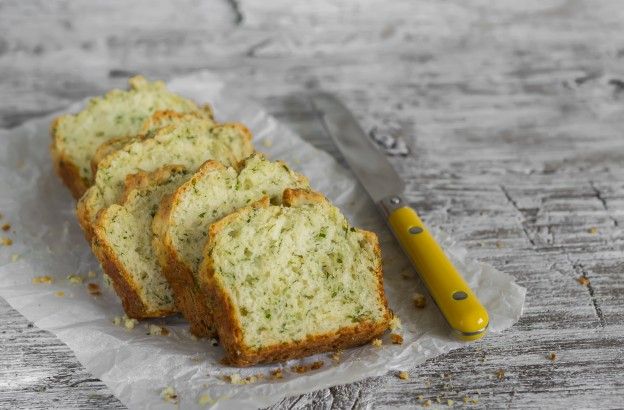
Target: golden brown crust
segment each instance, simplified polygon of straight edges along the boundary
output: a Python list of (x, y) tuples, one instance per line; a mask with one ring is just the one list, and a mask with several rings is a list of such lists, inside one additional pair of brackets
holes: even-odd
[[(108, 240), (104, 226), (108, 217), (108, 207), (99, 213), (93, 228), (92, 250), (100, 262), (104, 270), (111, 278), (116, 292), (119, 296), (125, 311), (129, 317), (137, 319), (162, 317), (177, 313), (177, 309), (168, 309), (150, 310), (141, 300), (139, 286), (134, 280), (130, 272), (118, 257)], [(179, 165), (166, 165), (153, 172), (141, 172), (127, 177), (122, 204), (128, 200), (133, 191), (144, 188), (149, 185), (166, 180), (173, 174), (184, 172), (186, 167)]]
[[(272, 345), (255, 350), (244, 344), (242, 326), (236, 314), (236, 309), (227, 291), (215, 274), (213, 262), (210, 256), (216, 234), (232, 221), (252, 211), (252, 207), (246, 207), (226, 216), (211, 226), (209, 232), (209, 240), (204, 251), (204, 260), (200, 269), (200, 279), (202, 288), (212, 302), (214, 319), (221, 343), (226, 353), (226, 363), (235, 366), (243, 367), (261, 363), (268, 363), (302, 357), (324, 352), (339, 350), (364, 344), (385, 332), (389, 326), (392, 313), (388, 308), (383, 285), (383, 275), (380, 249), (376, 234), (361, 230), (366, 241), (370, 243), (376, 256), (377, 264), (375, 269), (379, 298), (385, 309), (384, 318), (377, 322), (365, 321), (329, 333), (310, 335), (303, 341), (291, 342)], [(284, 206), (295, 206), (306, 203), (328, 203), (326, 198), (321, 194), (300, 189), (287, 189), (284, 193)]]
[(90, 196), (96, 195), (96, 191), (92, 189), (88, 189), (83, 196), (81, 196), (76, 205), (76, 216), (79, 223), (83, 231), (86, 241), (90, 243), (93, 237), (93, 231), (91, 213), (88, 204), (92, 203)]
[(50, 151), (55, 171), (71, 192), (74, 199), (78, 200), (90, 186), (89, 182), (81, 177), (79, 169), (66, 155), (60, 148), (59, 145), (57, 130), (60, 122), (65, 116), (56, 117), (51, 124), (50, 131), (52, 142), (50, 147)]

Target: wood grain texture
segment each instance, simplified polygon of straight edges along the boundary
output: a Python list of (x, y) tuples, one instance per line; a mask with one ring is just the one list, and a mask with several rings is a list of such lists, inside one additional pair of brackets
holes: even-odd
[[(165, 79), (199, 69), (212, 69), (264, 103), (269, 110), (319, 147), (338, 156), (303, 93), (324, 88), (341, 96), (367, 128), (397, 129), (411, 150), (410, 156), (389, 158), (408, 183), (407, 198), (426, 218), (434, 213), (443, 217), (443, 227), (470, 250), (472, 255), (516, 277), (528, 289), (525, 315), (514, 328), (416, 367), (406, 366), (411, 378), (404, 382), (392, 374), (281, 401), (275, 408), (328, 408), (414, 407), (429, 399), (436, 403), (493, 408), (621, 408), (624, 389), (624, 174), (624, 9), (619, 1), (444, 1), (425, 0), (317, 2), (223, 0), (208, 2), (186, 0), (173, 3), (143, 0), (129, 4), (118, 0), (105, 2), (0, 1), (0, 126), (13, 127), (32, 117), (66, 107), (72, 101), (124, 84), (128, 75), (138, 72)], [(92, 379), (63, 344), (46, 332), (28, 327), (26, 320), (2, 302), (0, 312), (4, 326), (0, 332), (0, 408), (122, 407), (101, 382)], [(590, 279), (587, 287), (576, 282), (581, 275)], [(555, 362), (546, 358), (551, 351), (557, 354)], [(479, 401), (464, 404), (464, 396)]]

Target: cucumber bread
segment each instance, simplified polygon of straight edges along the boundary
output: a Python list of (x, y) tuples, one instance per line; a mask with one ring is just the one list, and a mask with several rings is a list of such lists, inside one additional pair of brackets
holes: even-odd
[(239, 366), (283, 360), (360, 345), (380, 335), (388, 328), (391, 316), (384, 293), (380, 250), (376, 235), (350, 226), (344, 216), (320, 194), (307, 191), (286, 189), (283, 206), (263, 204), (238, 210), (211, 225), (200, 271), (200, 284), (213, 305), (214, 321), (229, 364)]
[(109, 139), (137, 135), (141, 129), (144, 121), (155, 112), (163, 110), (172, 110), (178, 112), (196, 112), (201, 109), (193, 102), (167, 90), (163, 82), (150, 82), (140, 76), (129, 79), (130, 91), (112, 90), (104, 96), (91, 99), (85, 109), (74, 115), (63, 115), (55, 119), (51, 126), (51, 134), (52, 138), (51, 153), (56, 171), (77, 200), (93, 182), (93, 176), (90, 161), (98, 146)]
[(217, 125), (213, 125), (212, 120), (192, 117), (184, 121), (180, 121), (158, 130), (152, 138), (140, 139), (130, 143), (105, 157), (99, 164), (94, 183), (80, 199), (77, 206), (78, 219), (88, 240), (92, 237), (92, 226), (99, 211), (120, 200), (124, 187), (124, 182), (127, 176), (142, 171), (153, 171), (167, 164), (183, 165), (190, 171), (194, 171), (206, 160), (215, 159), (227, 165), (234, 165), (252, 153), (251, 134), (245, 126), (237, 123)]
[(94, 227), (94, 237), (92, 241), (92, 249), (105, 271), (111, 278), (115, 289), (120, 297), (127, 316), (137, 319), (165, 316), (176, 312), (172, 291), (162, 273), (153, 251), (151, 226), (153, 217), (162, 198), (172, 192), (192, 175), (184, 167), (176, 165), (168, 165), (150, 173), (140, 172), (127, 179), (127, 183), (121, 203), (112, 205), (100, 212)]
[(307, 179), (291, 170), (286, 164), (280, 161), (273, 162), (266, 159), (258, 152), (244, 160), (239, 171), (232, 167), (226, 167), (215, 161), (208, 161), (185, 183), (178, 188), (174, 194), (164, 199), (154, 219), (154, 245), (164, 273), (172, 287), (178, 308), (191, 324), (191, 331), (198, 336), (212, 336), (214, 332), (210, 309), (205, 296), (201, 294), (198, 284), (197, 273), (210, 224), (237, 209), (248, 205), (267, 195), (273, 203), (281, 203), (283, 191), (287, 188), (310, 188)]
[(190, 117), (204, 118), (210, 121), (214, 122), (211, 106), (205, 105), (201, 111), (186, 113), (181, 113), (169, 110), (159, 111), (150, 116), (143, 124), (141, 130), (137, 136), (129, 136), (110, 139), (101, 144), (96, 150), (91, 159), (91, 166), (92, 174), (95, 175), (100, 161), (109, 154), (120, 149), (129, 143), (138, 140), (153, 137), (157, 130), (164, 127), (186, 119)]

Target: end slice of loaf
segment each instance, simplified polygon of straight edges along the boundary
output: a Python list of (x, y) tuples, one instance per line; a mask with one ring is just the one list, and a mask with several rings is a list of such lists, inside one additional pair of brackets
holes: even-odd
[(91, 99), (86, 108), (75, 115), (64, 115), (55, 119), (51, 126), (52, 145), (51, 154), (57, 172), (77, 200), (93, 182), (90, 161), (98, 146), (109, 139), (137, 135), (140, 131), (145, 120), (155, 112), (163, 110), (172, 110), (178, 112), (195, 112), (201, 110), (196, 104), (167, 90), (163, 82), (148, 82), (145, 78), (139, 76), (129, 79), (130, 91), (112, 90), (104, 96)]
[(226, 167), (215, 161), (208, 161), (202, 165), (192, 178), (178, 188), (174, 194), (164, 199), (154, 219), (154, 244), (164, 273), (172, 287), (178, 308), (191, 324), (191, 331), (198, 336), (212, 336), (214, 332), (211, 310), (206, 298), (199, 289), (198, 271), (210, 224), (237, 209), (247, 206), (267, 195), (273, 203), (281, 203), (283, 191), (287, 188), (309, 188), (309, 183), (305, 177), (292, 171), (284, 162), (267, 160), (260, 153), (255, 153), (242, 162), (240, 172), (232, 167)]
[(182, 113), (169, 110), (159, 111), (155, 113), (145, 120), (138, 136), (129, 136), (110, 139), (101, 144), (96, 150), (91, 159), (90, 164), (93, 176), (96, 174), (98, 165), (107, 155), (120, 149), (129, 143), (154, 136), (156, 131), (166, 126), (171, 125), (184, 120), (190, 117), (203, 118), (214, 123), (214, 119), (212, 109), (209, 105), (205, 105), (202, 110), (196, 112)]
[(120, 200), (123, 192), (125, 178), (129, 175), (143, 171), (153, 171), (167, 164), (179, 164), (185, 166), (190, 171), (194, 171), (204, 162), (209, 159), (215, 159), (227, 165), (234, 165), (252, 153), (251, 134), (245, 126), (235, 123), (214, 126), (211, 120), (192, 117), (160, 129), (153, 137), (132, 142), (105, 157), (98, 166), (95, 182), (80, 199), (77, 206), (77, 216), (88, 240), (92, 237), (92, 226), (99, 211)]
[(380, 250), (376, 234), (351, 227), (343, 215), (320, 194), (298, 190), (285, 190), (283, 206), (247, 207), (225, 217), (211, 226), (200, 272), (201, 285), (213, 304), (215, 324), (229, 364), (243, 366), (290, 359), (360, 345), (378, 336), (388, 328), (391, 316), (384, 293)]
[(120, 297), (127, 316), (138, 319), (167, 316), (176, 312), (172, 291), (161, 271), (152, 246), (152, 237), (151, 224), (159, 204), (164, 196), (170, 194), (191, 175), (182, 165), (168, 165), (150, 173), (141, 172), (129, 178), (121, 203), (112, 205), (100, 212), (94, 227), (94, 236), (91, 247), (106, 273), (111, 277), (115, 290)]

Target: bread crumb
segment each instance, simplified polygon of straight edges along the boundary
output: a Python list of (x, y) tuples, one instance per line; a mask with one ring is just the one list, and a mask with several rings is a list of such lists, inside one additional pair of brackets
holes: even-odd
[(266, 138), (261, 142), (263, 146), (269, 148), (273, 146), (273, 141), (270, 139), (268, 138)]
[(547, 356), (548, 359), (552, 361), (555, 361), (557, 358), (557, 356), (555, 352), (550, 352)]
[(112, 321), (112, 323), (116, 326), (120, 326), (121, 324), (123, 319), (119, 316), (115, 316)]
[(414, 304), (416, 308), (421, 309), (422, 309), (426, 307), (426, 301), (427, 303), (426, 297), (422, 294), (418, 293), (414, 293), (413, 298)]
[(278, 368), (279, 369), (275, 369), (270, 372), (271, 379), (275, 380), (279, 379), (283, 379), (283, 374), (282, 369)]
[(161, 391), (161, 396), (165, 402), (175, 403), (174, 404), (178, 402), (178, 396), (176, 391), (173, 387), (169, 386), (168, 386)]
[(55, 296), (60, 297), (64, 297), (65, 295), (64, 291), (56, 291), (54, 294)]
[(88, 277), (91, 278), (95, 278), (97, 277), (97, 273), (94, 271), (89, 271), (88, 273)]
[(238, 385), (252, 384), (257, 382), (260, 380), (264, 379), (264, 375), (252, 375), (245, 378), (243, 378), (237, 373), (235, 373), (228, 376), (224, 376), (225, 380), (232, 384), (240, 384)]
[(422, 395), (418, 395), (417, 398), (420, 402), (421, 401), (424, 399), (424, 396)]
[(402, 324), (400, 318), (395, 314), (394, 314), (390, 322), (390, 330), (393, 331), (397, 330), (398, 329), (402, 329)]
[(210, 341), (211, 345), (214, 347), (218, 346), (219, 344), (217, 339), (213, 338)]
[(2, 230), (5, 231), (9, 231), (11, 227), (11, 225), (7, 223), (7, 224), (2, 225)]
[(586, 286), (590, 284), (590, 280), (585, 276), (580, 276), (577, 280), (578, 283), (583, 286)]
[(135, 326), (140, 322), (136, 319), (127, 317), (128, 316), (124, 315), (123, 320), (124, 326), (127, 330), (131, 330), (135, 328)]
[(190, 339), (194, 341), (198, 341), (199, 339), (198, 337), (191, 333), (190, 335)]
[(449, 406), (449, 407), (454, 405), (454, 400), (450, 399), (447, 399), (447, 406)]
[(393, 333), (393, 334), (390, 335), (391, 341), (393, 344), (397, 344), (399, 345), (403, 344), (403, 338), (401, 335)]
[(155, 324), (149, 324), (148, 330), (148, 334), (154, 336), (168, 336), (169, 332), (167, 328), (163, 326), (153, 325)]
[(39, 276), (32, 279), (32, 283), (35, 284), (52, 284), (54, 281), (53, 277), (52, 277), (48, 275), (42, 275), (44, 276)]
[(13, 242), (10, 238), (6, 237), (3, 237), (1, 241), (2, 245), (6, 246), (10, 246), (14, 243)]
[(371, 343), (373, 346), (378, 348), (382, 346), (382, 340), (378, 338), (376, 338), (372, 340)]
[(588, 229), (588, 233), (590, 233), (592, 235), (596, 235), (598, 233), (598, 229), (596, 227), (592, 227)]
[(423, 402), (423, 407), (430, 407), (432, 403), (431, 400), (428, 399)]
[(95, 283), (90, 283), (87, 285), (87, 289), (89, 294), (94, 296), (98, 296), (101, 295), (101, 291), (99, 285)]
[(66, 279), (72, 284), (81, 284), (84, 282), (84, 278), (82, 276), (73, 274), (71, 274), (66, 277)]
[(12, 254), (11, 257), (11, 262), (16, 262), (20, 259), (20, 255), (18, 254)]
[(305, 373), (310, 371), (319, 369), (324, 366), (324, 362), (320, 361), (316, 361), (308, 365), (298, 365), (291, 367), (291, 371), (295, 372), (296, 373)]
[(209, 404), (214, 404), (215, 402), (211, 397), (210, 395), (206, 394), (202, 394), (198, 399), (198, 404), (201, 406), (205, 406)]
[(406, 371), (399, 371), (397, 375), (398, 378), (402, 380), (405, 380), (409, 379), (409, 373)]
[(500, 380), (504, 380), (505, 376), (505, 372), (504, 369), (500, 368), (495, 373), (496, 377)]
[(341, 360), (342, 352), (343, 351), (336, 351), (330, 355), (330, 359), (331, 358), (333, 362), (337, 363)]

